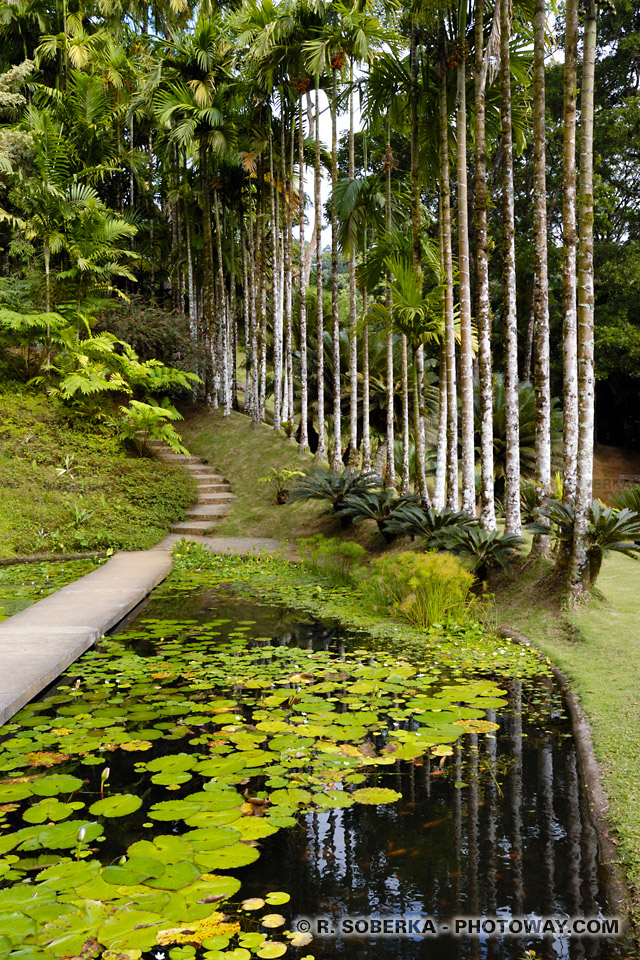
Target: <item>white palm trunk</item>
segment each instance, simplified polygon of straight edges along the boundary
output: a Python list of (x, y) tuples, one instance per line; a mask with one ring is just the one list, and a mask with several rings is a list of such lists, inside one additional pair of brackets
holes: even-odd
[(473, 392), (473, 355), (471, 317), (471, 296), (469, 266), (469, 243), (467, 187), (466, 68), (464, 60), (457, 68), (457, 105), (456, 116), (457, 138), (457, 172), (458, 254), (460, 318), (460, 371), (461, 427), (462, 493), (462, 511), (475, 517), (476, 508), (475, 487), (475, 458)]
[(567, 0), (565, 14), (565, 35), (563, 145), (563, 299), (563, 503), (572, 504), (576, 493), (578, 439), (577, 290), (576, 266), (577, 261), (576, 192), (576, 127), (577, 93), (578, 19), (578, 0)]
[(505, 509), (505, 531), (518, 536), (521, 532), (519, 423), (517, 318), (516, 301), (515, 232), (511, 100), (510, 55), (511, 13), (509, 0), (500, 0), (500, 44), (502, 163), (503, 223), (504, 242), (503, 253), (504, 272), (503, 297), (505, 365), (506, 472)]
[[(357, 298), (356, 275), (356, 253), (355, 242), (349, 254), (349, 349), (350, 359), (349, 363), (350, 405), (349, 428), (350, 437), (349, 452), (349, 466), (355, 468), (358, 463), (358, 433), (357, 429), (358, 415), (358, 362), (357, 339)], [(355, 177), (354, 128), (354, 94), (352, 89), (349, 96), (349, 177), (352, 182)], [(353, 62), (351, 59), (350, 70), (350, 80), (353, 84)]]
[[(332, 321), (333, 361), (333, 409), (334, 443), (332, 462), (333, 469), (342, 471), (341, 402), (340, 350), (340, 328), (338, 294), (338, 225), (336, 204), (332, 201), (331, 220), (331, 253)], [(332, 80), (332, 95), (331, 110), (332, 132), (332, 156), (331, 171), (332, 193), (336, 190), (338, 176), (337, 153), (337, 76), (334, 68)]]
[(445, 507), (446, 499), (446, 474), (447, 452), (447, 398), (446, 375), (446, 354), (444, 344), (441, 350), (438, 423), (436, 465), (433, 506), (439, 511)]
[(588, 547), (589, 514), (592, 500), (593, 480), (594, 412), (594, 276), (593, 253), (593, 145), (596, 24), (597, 9), (594, 0), (588, 0), (585, 12), (581, 98), (579, 220), (580, 228), (578, 258), (578, 408), (579, 424), (574, 534), (569, 583), (570, 593), (574, 601), (582, 598), (589, 592), (590, 582)]
[[(387, 404), (386, 415), (386, 462), (385, 485), (393, 489), (396, 483), (395, 460), (394, 385), (393, 329), (390, 321), (386, 333), (386, 400)], [(387, 128), (386, 198), (385, 214), (387, 232), (390, 233), (392, 224), (391, 189), (391, 162), (390, 125), (388, 121)], [(390, 318), (392, 309), (391, 275), (389, 269), (387, 273), (386, 304)]]
[(487, 69), (485, 64), (483, 44), (484, 24), (484, 0), (477, 0), (475, 18), (475, 166), (476, 286), (476, 319), (478, 334), (478, 367), (480, 414), (480, 447), (481, 491), (480, 520), (489, 531), (496, 530), (494, 491), (493, 420), (493, 394), (491, 332), (491, 317), (489, 289), (488, 218), (488, 193), (486, 179), (486, 161), (485, 98)]
[(410, 490), (410, 468), (409, 445), (410, 441), (409, 420), (409, 396), (408, 373), (408, 361), (407, 338), (403, 333), (401, 339), (401, 382), (402, 404), (402, 456), (401, 479), (401, 493), (406, 495)]
[(273, 351), (274, 385), (274, 402), (273, 425), (274, 430), (280, 430), (282, 415), (282, 365), (283, 361), (282, 350), (282, 300), (280, 284), (279, 246), (279, 202), (277, 196), (277, 186), (274, 171), (272, 132), (270, 128), (269, 133), (270, 193), (272, 245), (272, 259)]
[(214, 212), (216, 232), (216, 249), (218, 264), (218, 307), (219, 311), (218, 322), (221, 335), (221, 379), (223, 414), (225, 418), (230, 417), (231, 407), (231, 396), (229, 388), (229, 370), (228, 319), (227, 315), (222, 246), (222, 233), (218, 192), (216, 188), (213, 195), (214, 203)]
[(298, 139), (299, 163), (299, 306), (300, 340), (301, 410), (299, 452), (304, 453), (308, 448), (308, 385), (306, 299), (305, 270), (305, 239), (304, 228), (305, 210), (304, 155), (304, 137), (303, 96), (301, 91), (299, 97), (299, 116)]
[(251, 363), (251, 293), (249, 283), (248, 258), (244, 232), (242, 235), (242, 259), (243, 281), (243, 309), (245, 348), (245, 395), (244, 412), (248, 415), (251, 411), (252, 378)]
[(445, 292), (444, 299), (447, 408), (447, 436), (446, 505), (452, 509), (458, 510), (458, 443), (457, 396), (453, 286), (453, 259), (452, 252), (448, 140), (449, 128), (448, 119), (446, 73), (442, 73), (440, 84), (439, 105), (440, 137), (440, 196), (442, 261), (444, 269)]
[(321, 170), (320, 129), (320, 114), (318, 78), (316, 78), (315, 99), (315, 147), (314, 170), (314, 197), (316, 272), (317, 326), (317, 397), (318, 419), (318, 446), (316, 452), (316, 458), (322, 462), (327, 460), (325, 425), (324, 359), (324, 330), (323, 297), (322, 243)]
[[(534, 330), (535, 438), (535, 460), (536, 498), (538, 510), (543, 509), (550, 493), (551, 475), (549, 314), (547, 247), (546, 137), (545, 118), (545, 70), (544, 53), (546, 18), (545, 0), (536, 0), (534, 28), (533, 106), (534, 162), (534, 304), (535, 326)], [(532, 550), (533, 554), (546, 554), (550, 547), (550, 538), (544, 535), (535, 535)]]

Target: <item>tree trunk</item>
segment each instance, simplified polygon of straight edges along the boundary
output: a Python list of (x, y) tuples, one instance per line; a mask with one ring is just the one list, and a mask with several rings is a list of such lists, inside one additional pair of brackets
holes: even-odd
[(579, 219), (580, 230), (578, 256), (578, 390), (579, 424), (574, 534), (569, 586), (572, 599), (576, 601), (586, 596), (591, 584), (588, 551), (589, 514), (592, 500), (593, 476), (594, 412), (594, 278), (593, 255), (593, 154), (594, 86), (597, 6), (593, 0), (588, 0), (585, 12), (581, 96)]
[(243, 293), (244, 313), (245, 357), (245, 392), (244, 413), (248, 415), (251, 411), (252, 399), (252, 377), (251, 354), (251, 293), (249, 283), (248, 259), (244, 233), (241, 238), (242, 242)]
[(578, 425), (577, 352), (576, 258), (577, 246), (576, 213), (576, 125), (577, 91), (578, 23), (578, 0), (567, 0), (565, 16), (564, 107), (563, 138), (563, 318), (563, 406), (564, 410), (563, 431), (563, 503), (572, 504), (575, 496), (577, 476)]
[[(331, 466), (336, 470), (343, 470), (341, 427), (341, 388), (340, 365), (340, 329), (338, 295), (338, 229), (337, 206), (334, 200), (332, 199), (331, 210), (331, 274), (332, 296), (333, 382), (333, 400), (334, 446)], [(332, 125), (332, 146), (331, 169), (332, 194), (333, 198), (337, 183), (338, 175), (337, 150), (337, 76), (334, 68), (332, 78), (331, 121)]]
[(218, 324), (222, 332), (221, 340), (222, 344), (221, 355), (221, 370), (223, 413), (225, 418), (230, 417), (231, 407), (231, 398), (229, 389), (228, 346), (225, 287), (224, 276), (224, 266), (222, 248), (222, 234), (220, 218), (218, 191), (215, 187), (213, 196), (214, 202), (214, 211), (216, 230), (216, 247), (218, 262)]
[(458, 457), (457, 400), (454, 311), (453, 294), (453, 268), (451, 224), (448, 138), (449, 130), (447, 104), (447, 92), (446, 73), (443, 62), (439, 96), (440, 156), (440, 206), (442, 222), (441, 236), (442, 240), (442, 260), (444, 268), (445, 292), (445, 340), (446, 362), (447, 418), (447, 438), (446, 505), (454, 510), (458, 510)]
[(231, 402), (233, 410), (238, 410), (237, 371), (237, 327), (236, 274), (235, 257), (236, 253), (235, 236), (235, 219), (233, 210), (230, 210), (230, 219), (229, 235), (230, 243), (230, 288), (229, 311), (229, 326), (230, 348), (229, 361)]
[(506, 474), (505, 505), (505, 532), (520, 535), (521, 531), (518, 373), (515, 247), (513, 156), (511, 111), (510, 45), (511, 23), (509, 0), (500, 0), (500, 49), (503, 218), (504, 245), (503, 252), (504, 269), (503, 302), (505, 361)]
[(250, 360), (251, 368), (251, 405), (250, 410), (254, 426), (259, 423), (259, 369), (258, 346), (258, 295), (256, 278), (260, 272), (260, 266), (258, 258), (260, 252), (259, 239), (255, 236), (258, 232), (258, 225), (257, 202), (255, 219), (253, 213), (253, 205), (250, 200), (248, 223), (249, 221), (249, 263), (251, 294)]
[[(551, 476), (549, 316), (547, 253), (546, 138), (545, 119), (545, 72), (544, 53), (546, 18), (545, 0), (536, 0), (534, 27), (533, 110), (534, 158), (534, 281), (535, 345), (534, 355), (535, 413), (536, 506), (539, 512), (546, 506), (550, 492)], [(532, 555), (546, 555), (550, 548), (550, 537), (538, 534), (533, 537)]]
[(280, 100), (281, 104), (281, 173), (283, 196), (282, 218), (283, 238), (283, 289), (282, 293), (284, 316), (284, 346), (283, 381), (281, 421), (291, 422), (293, 418), (293, 411), (290, 405), (290, 398), (289, 385), (292, 372), (292, 345), (291, 341), (292, 319), (292, 309), (291, 246), (290, 241), (291, 219), (291, 183), (288, 175), (285, 130), (284, 90), (282, 87)]
[(489, 290), (488, 221), (488, 195), (486, 177), (486, 139), (485, 120), (486, 66), (484, 60), (483, 38), (484, 34), (484, 0), (477, 0), (475, 16), (475, 190), (476, 264), (476, 319), (478, 334), (478, 368), (480, 415), (480, 454), (481, 474), (480, 521), (489, 531), (496, 530), (494, 494), (493, 421), (493, 391), (491, 337), (491, 316)]
[(456, 120), (457, 132), (458, 252), (460, 314), (460, 339), (461, 446), (462, 464), (462, 510), (473, 517), (476, 513), (475, 480), (475, 458), (473, 392), (473, 353), (471, 319), (471, 297), (469, 263), (469, 244), (467, 188), (466, 65), (464, 59), (457, 68), (457, 103)]
[(308, 449), (308, 389), (306, 302), (305, 269), (305, 236), (304, 232), (305, 206), (304, 155), (304, 118), (303, 95), (300, 91), (299, 98), (299, 119), (298, 138), (299, 160), (299, 297), (301, 388), (301, 411), (299, 453), (305, 453)]
[(401, 338), (401, 381), (402, 403), (402, 457), (401, 480), (401, 493), (406, 495), (410, 490), (410, 468), (409, 445), (410, 441), (409, 422), (409, 400), (408, 367), (407, 337), (402, 333)]
[[(203, 305), (203, 313), (206, 342), (210, 352), (212, 368), (212, 379), (215, 384), (218, 360), (216, 353), (213, 337), (213, 328), (215, 313), (214, 269), (213, 245), (210, 189), (206, 148), (203, 140), (200, 146), (200, 167), (201, 183), (202, 217), (203, 257), (203, 289), (202, 293)], [(217, 397), (210, 383), (205, 383), (205, 390), (211, 397), (213, 407), (217, 409)]]
[[(356, 276), (356, 248), (354, 243), (349, 253), (349, 348), (350, 360), (349, 364), (350, 398), (350, 413), (349, 422), (350, 432), (349, 455), (349, 466), (355, 468), (358, 463), (358, 434), (357, 430), (358, 416), (357, 337), (357, 299)], [(354, 96), (352, 88), (349, 97), (349, 178), (352, 182), (355, 178), (354, 126)], [(350, 62), (350, 82), (353, 83), (353, 60)]]
[[(395, 487), (396, 482), (395, 461), (394, 413), (394, 367), (393, 344), (393, 327), (389, 319), (386, 334), (386, 367), (387, 389), (386, 432), (386, 447), (387, 457), (386, 466), (385, 485), (391, 488)], [(392, 224), (391, 187), (392, 159), (392, 152), (390, 142), (390, 123), (387, 121), (387, 154), (385, 163), (386, 169), (386, 200), (385, 204), (386, 230), (390, 235)], [(391, 318), (392, 308), (391, 273), (387, 268), (386, 302), (389, 318)]]
[(320, 128), (319, 83), (320, 78), (316, 77), (315, 96), (315, 146), (314, 169), (314, 201), (316, 268), (317, 328), (317, 358), (316, 362), (317, 378), (318, 440), (318, 444), (315, 456), (318, 461), (325, 462), (327, 458), (325, 428), (324, 354), (323, 276), (322, 261), (322, 250), (321, 163)]
[(446, 474), (447, 452), (447, 399), (446, 372), (447, 364), (444, 343), (441, 349), (440, 366), (440, 378), (438, 424), (436, 466), (434, 489), (434, 509), (441, 510), (445, 507), (446, 499)]
[(273, 137), (270, 123), (269, 133), (270, 191), (272, 246), (272, 279), (273, 301), (273, 356), (274, 378), (274, 401), (273, 430), (280, 430), (282, 414), (282, 299), (280, 286), (279, 253), (279, 200), (277, 194), (277, 185), (274, 171), (273, 150)]

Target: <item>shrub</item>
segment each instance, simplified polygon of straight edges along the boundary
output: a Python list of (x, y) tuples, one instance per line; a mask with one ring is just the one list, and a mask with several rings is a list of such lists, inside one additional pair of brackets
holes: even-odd
[(628, 509), (640, 514), (640, 485), (629, 489), (622, 490), (615, 494), (611, 498), (611, 504), (614, 509), (619, 510)]
[[(317, 467), (312, 469), (295, 484), (289, 501), (324, 500), (330, 503), (334, 512), (338, 515), (343, 508), (345, 497), (349, 495), (359, 495), (373, 490), (382, 486), (382, 480), (375, 473), (358, 471), (348, 468), (342, 471), (330, 470), (321, 467)], [(348, 526), (351, 522), (351, 518), (345, 514), (341, 519), (343, 526)]]
[(366, 550), (360, 545), (352, 541), (342, 541), (338, 538), (327, 538), (319, 534), (308, 538), (302, 538), (297, 541), (303, 558), (303, 564), (307, 569), (318, 572), (341, 585), (351, 585), (354, 581), (354, 573), (356, 568), (366, 554)]
[(454, 511), (448, 508), (438, 511), (431, 507), (426, 508), (419, 503), (409, 503), (404, 504), (396, 510), (388, 522), (387, 527), (390, 533), (400, 534), (404, 533), (410, 535), (413, 540), (416, 536), (425, 538), (428, 545), (435, 545), (443, 531), (453, 527), (464, 527), (475, 524), (477, 521), (466, 513)]
[(409, 504), (416, 505), (420, 503), (419, 495), (404, 495), (398, 498), (394, 490), (386, 490), (349, 494), (343, 498), (342, 505), (337, 513), (340, 520), (348, 519), (355, 522), (367, 519), (374, 520), (377, 524), (379, 531), (388, 543), (397, 536), (396, 528), (389, 523), (403, 513), (404, 508)]
[(361, 584), (365, 596), (377, 610), (386, 610), (424, 628), (449, 621), (462, 623), (468, 615), (467, 600), (474, 580), (473, 576), (458, 559), (450, 555), (432, 552), (421, 554), (406, 552), (392, 556), (381, 557), (373, 561), (362, 575)]
[(445, 549), (470, 560), (472, 570), (478, 580), (485, 580), (489, 574), (497, 568), (508, 571), (511, 562), (517, 554), (524, 541), (521, 537), (513, 534), (502, 534), (498, 531), (488, 531), (483, 527), (476, 523), (468, 526), (453, 527), (443, 533), (440, 539), (440, 545)]
[(270, 473), (263, 477), (259, 478), (258, 483), (269, 483), (273, 488), (275, 494), (276, 502), (281, 505), (285, 504), (289, 500), (290, 494), (290, 483), (293, 478), (298, 477), (304, 477), (304, 472), (285, 468), (279, 470), (275, 467), (272, 467)]

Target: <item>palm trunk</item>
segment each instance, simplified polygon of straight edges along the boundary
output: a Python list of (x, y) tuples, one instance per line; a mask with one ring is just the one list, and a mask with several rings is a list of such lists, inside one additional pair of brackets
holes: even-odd
[(505, 507), (505, 532), (517, 535), (521, 534), (519, 421), (516, 289), (513, 154), (511, 113), (510, 44), (511, 24), (509, 0), (500, 0), (500, 49), (503, 218), (504, 246), (503, 252), (504, 270), (503, 300), (505, 361), (506, 474)]
[(484, 0), (476, 0), (475, 27), (475, 204), (476, 246), (476, 318), (478, 333), (478, 375), (479, 379), (481, 490), (480, 519), (483, 525), (491, 531), (496, 529), (494, 494), (493, 422), (493, 392), (491, 338), (491, 317), (489, 291), (488, 223), (488, 195), (486, 179), (486, 141), (485, 118), (486, 70), (484, 59), (483, 36)]
[[(331, 466), (336, 470), (343, 470), (341, 427), (341, 387), (340, 364), (340, 328), (338, 294), (338, 228), (337, 205), (332, 198), (331, 211), (331, 266), (332, 306), (333, 374), (333, 400), (334, 446)], [(337, 76), (334, 68), (332, 78), (332, 95), (331, 106), (332, 140), (331, 176), (333, 198), (337, 183), (338, 175), (337, 152)]]
[(234, 213), (231, 209), (229, 230), (230, 246), (230, 286), (229, 309), (229, 369), (231, 400), (233, 410), (238, 410), (237, 371), (237, 326), (236, 268), (235, 222)]
[(299, 97), (299, 117), (298, 140), (299, 164), (299, 296), (301, 383), (301, 411), (299, 453), (304, 453), (308, 448), (308, 384), (307, 351), (306, 303), (305, 268), (305, 246), (304, 223), (305, 214), (304, 151), (304, 136), (303, 95), (301, 90)]
[(273, 356), (274, 378), (274, 403), (273, 426), (274, 430), (280, 430), (282, 415), (282, 301), (280, 285), (279, 258), (279, 201), (277, 197), (276, 181), (274, 173), (273, 148), (273, 138), (270, 124), (269, 133), (270, 191), (271, 222), (272, 240), (272, 275), (273, 305)]
[(401, 480), (401, 494), (407, 494), (410, 489), (410, 468), (409, 445), (410, 441), (409, 422), (409, 399), (407, 338), (403, 333), (401, 339), (401, 381), (402, 403), (402, 457)]
[(154, 253), (155, 237), (155, 213), (154, 196), (153, 173), (153, 136), (151, 130), (148, 135), (148, 165), (149, 187), (149, 231), (150, 253), (150, 273), (151, 299), (155, 299), (155, 257)]
[(439, 403), (437, 444), (436, 469), (434, 488), (434, 508), (441, 511), (445, 506), (446, 500), (446, 474), (447, 452), (447, 403), (446, 370), (447, 364), (444, 344), (441, 349)]
[[(386, 361), (387, 393), (386, 428), (386, 442), (387, 454), (385, 483), (387, 487), (394, 488), (396, 483), (395, 460), (394, 411), (394, 367), (393, 344), (393, 327), (390, 319), (387, 327), (386, 336)], [(388, 121), (387, 126), (386, 188), (386, 232), (390, 235), (392, 224), (391, 189), (392, 156), (390, 141), (390, 125)], [(390, 270), (387, 270), (386, 303), (389, 317), (391, 319), (392, 305), (391, 276)]]
[(578, 442), (577, 340), (576, 269), (577, 236), (576, 223), (576, 124), (577, 90), (578, 22), (578, 0), (567, 0), (565, 15), (566, 29), (565, 35), (563, 153), (563, 405), (564, 409), (563, 432), (563, 502), (570, 505), (575, 497), (577, 477), (576, 471)]
[(291, 249), (289, 241), (291, 201), (290, 186), (287, 170), (287, 157), (285, 135), (284, 89), (281, 87), (281, 115), (280, 119), (281, 129), (281, 168), (282, 190), (283, 268), (283, 285), (282, 292), (284, 319), (284, 346), (283, 379), (281, 421), (291, 422), (293, 414), (289, 404), (289, 378), (292, 367), (291, 322), (292, 301), (291, 296)]
[[(349, 365), (350, 397), (350, 416), (349, 420), (350, 432), (349, 455), (349, 467), (356, 468), (358, 461), (358, 436), (357, 432), (358, 410), (357, 348), (357, 299), (356, 276), (356, 250), (354, 242), (349, 254), (349, 345), (350, 361)], [(353, 89), (349, 97), (349, 178), (352, 182), (355, 178), (354, 126), (354, 116)], [(350, 62), (350, 82), (353, 83), (353, 60)]]
[(580, 230), (578, 256), (578, 404), (579, 425), (574, 533), (569, 585), (572, 598), (575, 602), (586, 595), (592, 582), (589, 567), (588, 542), (589, 514), (592, 500), (593, 478), (594, 411), (594, 279), (593, 256), (593, 156), (594, 88), (597, 6), (593, 0), (588, 0), (585, 10), (581, 99), (579, 218)]
[(475, 458), (473, 392), (473, 355), (471, 317), (471, 296), (469, 266), (469, 244), (467, 186), (466, 68), (464, 59), (457, 69), (457, 154), (458, 252), (460, 313), (460, 377), (461, 411), (462, 499), (462, 511), (475, 517), (476, 508), (475, 487)]
[(458, 510), (458, 437), (454, 307), (453, 300), (453, 267), (451, 225), (448, 139), (449, 130), (447, 106), (447, 93), (446, 74), (444, 66), (440, 82), (439, 105), (440, 149), (440, 206), (442, 222), (441, 235), (445, 285), (445, 340), (446, 362), (447, 418), (447, 434), (446, 505), (453, 509)]
[(264, 178), (261, 166), (260, 189), (260, 213), (259, 232), (261, 249), (260, 254), (261, 269), (260, 274), (260, 360), (259, 380), (259, 418), (262, 423), (266, 418), (267, 359), (267, 246), (264, 195)]
[(287, 210), (287, 223), (288, 269), (289, 276), (288, 287), (288, 301), (286, 313), (286, 364), (288, 421), (293, 424), (295, 415), (294, 402), (293, 338), (293, 294), (294, 290), (293, 271), (293, 201), (294, 179), (295, 143), (295, 125), (292, 118), (290, 134), (288, 189), (289, 202)]
[(250, 411), (254, 425), (259, 424), (259, 369), (258, 346), (258, 301), (257, 278), (260, 274), (260, 266), (258, 259), (260, 251), (259, 242), (257, 237), (258, 227), (257, 198), (256, 199), (256, 212), (254, 217), (252, 201), (250, 203), (248, 220), (249, 224), (249, 269), (251, 297), (250, 352), (251, 380), (251, 398)]
[[(207, 345), (210, 352), (212, 369), (212, 379), (215, 384), (217, 369), (217, 359), (213, 335), (213, 326), (215, 314), (214, 268), (210, 189), (206, 148), (203, 140), (200, 147), (201, 189), (202, 205), (203, 263), (203, 289), (202, 293), (204, 326)], [(217, 395), (209, 382), (206, 386), (207, 393), (211, 396), (212, 407), (217, 408)]]
[(317, 358), (316, 362), (317, 378), (318, 438), (318, 444), (315, 457), (322, 462), (327, 460), (325, 429), (324, 359), (324, 329), (323, 296), (322, 246), (321, 169), (320, 128), (319, 79), (316, 76), (315, 99), (315, 146), (314, 169), (314, 208), (316, 243), (316, 288), (317, 310)]
[(244, 410), (245, 414), (251, 413), (252, 397), (251, 339), (251, 294), (249, 282), (248, 259), (244, 233), (241, 238), (242, 244), (243, 293), (244, 315), (245, 365), (245, 397)]
[(186, 254), (187, 252), (187, 275), (189, 308), (190, 336), (192, 341), (196, 344), (198, 339), (197, 324), (197, 304), (194, 277), (193, 258), (191, 234), (191, 219), (188, 208), (185, 208)]
[[(546, 161), (545, 98), (545, 73), (544, 52), (546, 17), (545, 0), (536, 0), (534, 28), (533, 109), (534, 164), (534, 278), (535, 348), (534, 352), (535, 388), (535, 419), (536, 499), (538, 510), (543, 509), (549, 498), (551, 479), (549, 313), (547, 254)], [(535, 535), (532, 547), (532, 555), (548, 554), (550, 546), (549, 536)]]
[(223, 414), (225, 418), (230, 416), (231, 408), (231, 398), (229, 388), (228, 350), (228, 328), (226, 312), (226, 301), (224, 275), (224, 267), (222, 247), (222, 234), (220, 218), (218, 192), (216, 187), (214, 191), (214, 211), (216, 230), (216, 247), (218, 262), (218, 321), (222, 334), (220, 339), (222, 343), (221, 356), (222, 361), (221, 368)]

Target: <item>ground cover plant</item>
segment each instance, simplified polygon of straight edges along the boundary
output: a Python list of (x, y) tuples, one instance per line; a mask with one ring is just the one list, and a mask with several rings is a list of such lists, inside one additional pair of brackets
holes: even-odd
[(180, 518), (195, 498), (195, 484), (184, 471), (138, 456), (132, 456), (124, 449), (116, 431), (105, 425), (91, 424), (67, 409), (59, 402), (28, 391), (15, 394), (0, 393), (0, 488), (4, 492), (0, 504), (0, 556), (10, 557), (40, 553), (72, 553), (111, 549), (142, 549), (151, 547), (168, 533), (172, 521)]
[[(394, 650), (359, 646), (350, 653), (273, 645), (252, 633), (250, 622), (144, 619), (82, 658), (50, 696), (28, 706), (2, 731), (0, 813), (7, 826), (0, 837), (0, 950), (6, 958), (85, 955), (114, 960), (120, 952), (151, 950), (159, 957), (181, 945), (203, 948), (205, 960), (217, 960), (241, 949), (267, 960), (309, 942), (289, 929), (285, 915), (288, 891), (265, 889), (263, 897), (243, 900), (237, 871), (259, 858), (261, 841), (296, 824), (304, 810), (392, 803), (400, 796), (384, 775), (398, 760), (418, 764), (425, 755), (443, 763), (465, 732), (481, 735), (497, 728), (486, 713), (505, 704), (500, 677), (545, 675), (546, 667), (533, 655), (479, 631), (449, 642), (442, 632), (401, 628), (354, 603), (347, 618), (369, 624)], [(177, 570), (162, 591), (182, 604), (196, 586), (223, 587), (242, 595), (270, 595), (330, 616), (346, 593), (282, 560), (218, 557), (184, 544), (177, 549)], [(482, 675), (495, 667), (496, 679)]]

